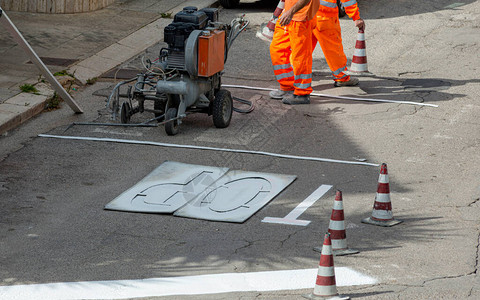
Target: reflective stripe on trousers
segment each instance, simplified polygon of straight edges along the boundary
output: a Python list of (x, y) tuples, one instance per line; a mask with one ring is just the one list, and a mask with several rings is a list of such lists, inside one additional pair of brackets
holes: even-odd
[(308, 21), (302, 22), (292, 21), (286, 26), (280, 26), (277, 21), (273, 38), (270, 47), (270, 53), (274, 71), (276, 78), (280, 85), (280, 89), (285, 91), (294, 90), (296, 95), (304, 95), (309, 94), (313, 91), (311, 87), (312, 77), (312, 22)]

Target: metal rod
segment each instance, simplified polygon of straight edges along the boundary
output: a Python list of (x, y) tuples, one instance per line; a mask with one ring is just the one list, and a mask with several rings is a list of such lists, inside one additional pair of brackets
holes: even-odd
[(247, 154), (252, 154), (283, 158), (292, 159), (314, 161), (337, 163), (346, 164), (378, 167), (379, 164), (351, 161), (339, 160), (324, 158), (300, 156), (280, 154), (261, 151), (255, 151), (236, 149), (221, 148), (189, 145), (173, 144), (149, 141), (131, 140), (122, 139), (102, 138), (89, 137), (71, 136), (63, 136), (55, 135), (39, 134), (38, 137), (53, 138), (75, 140), (110, 142), (133, 144), (137, 144), (157, 146), (178, 148), (189, 149), (204, 150), (228, 152)]
[(6, 13), (0, 8), (0, 24), (4, 26), (7, 31), (11, 34), (13, 38), (17, 43), (26, 53), (29, 57), (32, 62), (39, 68), (42, 73), (50, 83), (58, 94), (70, 107), (75, 113), (83, 113), (83, 111), (70, 95), (65, 90), (41, 60), (16, 27), (13, 23), (8, 17)]
[[(181, 115), (171, 119), (163, 121), (158, 123), (158, 125), (162, 125), (172, 121), (179, 120), (177, 119), (182, 119), (186, 117), (185, 115)], [(156, 117), (152, 119), (148, 120), (141, 124), (147, 124), (152, 122), (156, 120), (158, 120), (165, 116), (165, 114), (162, 115), (157, 117)]]
[(128, 127), (156, 127), (159, 125), (157, 124), (135, 123), (106, 123), (86, 122), (74, 122), (73, 125), (78, 125), (105, 126), (109, 126)]
[[(332, 98), (340, 99), (357, 101), (378, 102), (405, 104), (424, 106), (434, 107), (438, 107), (438, 105), (423, 103), (407, 101), (402, 101), (382, 99), (366, 98), (350, 97), (316, 93), (312, 93), (309, 95), (314, 96)], [(238, 85), (234, 85), (222, 84), (222, 87), (237, 88), (255, 90), (272, 91), (276, 89), (269, 88), (255, 87)]]

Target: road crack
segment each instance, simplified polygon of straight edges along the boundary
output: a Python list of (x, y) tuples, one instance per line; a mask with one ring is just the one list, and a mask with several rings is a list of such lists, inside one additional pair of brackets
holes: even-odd
[(280, 244), (282, 248), (284, 244), (284, 243), (288, 241), (290, 239), (295, 235), (298, 233), (307, 229), (306, 226), (302, 228), (289, 234), (288, 235), (285, 239), (280, 241)]
[(479, 198), (475, 199), (475, 200), (466, 206), (471, 207), (477, 204), (478, 201), (479, 203), (480, 199), (480, 198)]
[(479, 257), (480, 241), (480, 232), (477, 239), (477, 243), (476, 250), (477, 248), (476, 257), (475, 269), (474, 274), (478, 274)]
[(247, 243), (248, 244), (237, 248), (234, 250), (234, 254), (238, 254), (238, 250), (239, 251), (243, 249), (247, 248), (251, 246), (253, 246), (256, 241), (251, 241), (245, 240), (243, 241)]

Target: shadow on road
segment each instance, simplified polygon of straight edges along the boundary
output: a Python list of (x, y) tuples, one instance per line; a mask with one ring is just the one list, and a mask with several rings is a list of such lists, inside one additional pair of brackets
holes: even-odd
[[(454, 93), (447, 92), (452, 87), (459, 87), (468, 85), (474, 83), (479, 83), (480, 79), (460, 80), (455, 80), (448, 78), (411, 78), (399, 77), (368, 76), (364, 77), (360, 77), (360, 82), (358, 86), (366, 94), (362, 95), (348, 95), (352, 97), (395, 100), (398, 101), (409, 101), (434, 104), (435, 102), (448, 101), (458, 98), (466, 97), (466, 94)], [(314, 92), (323, 93), (323, 91), (332, 90), (332, 82), (316, 84), (313, 85)], [(330, 79), (331, 75), (326, 72), (314, 72), (314, 80)], [(373, 102), (358, 102), (372, 105), (379, 103)], [(338, 102), (340, 101), (330, 100), (328, 102)]]

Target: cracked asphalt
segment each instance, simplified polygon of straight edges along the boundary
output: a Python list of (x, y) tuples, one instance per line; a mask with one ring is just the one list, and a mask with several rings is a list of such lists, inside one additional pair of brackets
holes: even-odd
[[(359, 0), (361, 15), (365, 19), (368, 68), (375, 76), (361, 78), (360, 86), (352, 88), (334, 88), (320, 48), (314, 51), (314, 91), (323, 94), (420, 102), (436, 104), (437, 108), (401, 104), (353, 101), (313, 96), (311, 105), (290, 107), (269, 99), (267, 92), (231, 88), (232, 95), (254, 101), (256, 109), (248, 115), (234, 114), (231, 125), (221, 130), (214, 128), (210, 117), (198, 114), (186, 118), (177, 136), (167, 136), (162, 128), (123, 128), (88, 126), (67, 127), (73, 122), (108, 122), (110, 116), (105, 113), (105, 95), (115, 84), (112, 80), (102, 79), (82, 89), (75, 97), (86, 113), (75, 116), (66, 104), (59, 110), (44, 113), (0, 138), (0, 286), (57, 282), (110, 280), (316, 268), (320, 257), (312, 248), (318, 246), (328, 226), (335, 189), (342, 189), (348, 246), (361, 251), (357, 255), (335, 257), (335, 267), (348, 267), (378, 280), (378, 284), (337, 287), (341, 294), (360, 299), (480, 299), (480, 283), (478, 275), (480, 191), (480, 108), (479, 49), (480, 5), (479, 1), (373, 1)], [(243, 224), (212, 222), (163, 215), (127, 213), (103, 210), (103, 206), (143, 178), (165, 160), (225, 167), (232, 169), (297, 175), (296, 181)], [(37, 138), (40, 133), (77, 136), (104, 137), (263, 151), (286, 154), (388, 164), (393, 215), (404, 222), (389, 229), (361, 223), (362, 218), (370, 217), (380, 168), (276, 158), (263, 156), (149, 146)], [(272, 13), (272, 6), (265, 2), (243, 1), (239, 9), (219, 11), (224, 22), (244, 12), (251, 23), (232, 45), (222, 83), (276, 88), (266, 44), (255, 37), (256, 30)], [(261, 223), (264, 217), (284, 217), (323, 183), (335, 186), (299, 217), (312, 222), (306, 227)], [(299, 299), (312, 289), (302, 290), (161, 297), (167, 299)], [(343, 41), (347, 57), (352, 57), (356, 33), (352, 20), (341, 19)], [(155, 57), (162, 45), (156, 45), (125, 64), (121, 68), (141, 68), (141, 56)], [(133, 122), (151, 118), (147, 113), (134, 115)]]

